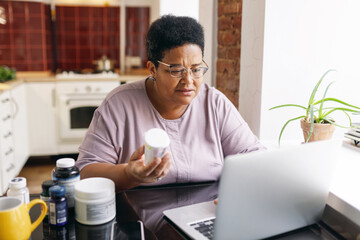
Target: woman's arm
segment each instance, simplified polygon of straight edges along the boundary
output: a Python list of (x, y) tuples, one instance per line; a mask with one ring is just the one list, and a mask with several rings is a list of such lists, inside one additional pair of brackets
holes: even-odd
[(96, 163), (90, 164), (86, 166), (82, 169), (80, 173), (81, 179), (92, 177), (103, 177), (111, 179), (115, 182), (116, 191), (120, 191), (132, 188), (137, 186), (142, 183), (149, 183), (156, 182), (160, 178), (164, 177), (168, 174), (170, 167), (171, 159), (171, 155), (168, 151), (163, 158), (155, 158), (153, 161), (146, 165), (144, 163), (145, 159), (144, 154), (144, 145), (135, 151), (130, 158), (129, 163), (119, 164), (115, 165), (110, 163)]

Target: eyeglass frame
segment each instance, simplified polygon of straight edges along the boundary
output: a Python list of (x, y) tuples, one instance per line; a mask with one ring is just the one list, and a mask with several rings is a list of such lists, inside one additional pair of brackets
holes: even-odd
[[(169, 72), (171, 77), (177, 78), (181, 78), (185, 76), (185, 74), (188, 70), (190, 68), (185, 68), (184, 66), (180, 65), (177, 67), (181, 67), (186, 70), (184, 71), (186, 72), (183, 72), (182, 76), (173, 76), (171, 73), (171, 67), (176, 67), (170, 64), (165, 63), (159, 60), (157, 60), (157, 62), (169, 67)], [(202, 58), (202, 62), (205, 63), (206, 67), (199, 67), (207, 70), (202, 70), (205, 71), (202, 76), (195, 78), (194, 77), (192, 74), (192, 71), (190, 71), (190, 75), (195, 79), (198, 79), (204, 76), (207, 71), (208, 71), (209, 67), (205, 60), (203, 59)], [(190, 69), (192, 68), (191, 66)], [(195, 68), (197, 68), (196, 66)]]

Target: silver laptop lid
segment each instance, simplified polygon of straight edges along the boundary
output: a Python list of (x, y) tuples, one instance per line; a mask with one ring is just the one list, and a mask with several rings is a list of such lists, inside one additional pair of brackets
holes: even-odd
[(243, 239), (260, 239), (283, 233), (312, 224), (319, 220), (326, 203), (329, 191), (332, 174), (337, 156), (337, 150), (340, 145), (339, 141), (323, 141), (305, 144), (300, 146), (270, 150), (230, 156), (225, 159), (225, 164), (219, 186), (219, 202), (216, 210), (215, 233), (215, 239)]

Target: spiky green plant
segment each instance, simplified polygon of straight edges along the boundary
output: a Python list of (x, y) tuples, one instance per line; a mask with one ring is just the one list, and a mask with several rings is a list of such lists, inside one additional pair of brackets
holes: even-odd
[[(280, 145), (281, 138), (285, 128), (289, 123), (302, 118), (306, 121), (311, 123), (311, 129), (308, 137), (305, 142), (308, 142), (313, 132), (314, 125), (315, 123), (326, 124), (332, 124), (339, 127), (346, 128), (351, 128), (352, 126), (351, 118), (348, 113), (350, 112), (360, 114), (360, 107), (355, 106), (335, 98), (327, 98), (326, 95), (330, 87), (334, 82), (329, 83), (326, 88), (324, 92), (323, 97), (319, 100), (315, 100), (315, 96), (317, 92), (320, 85), (327, 74), (332, 71), (336, 71), (334, 69), (330, 69), (324, 73), (320, 79), (315, 86), (312, 92), (307, 106), (306, 107), (301, 105), (295, 104), (288, 104), (280, 105), (270, 108), (269, 110), (286, 107), (293, 107), (300, 108), (305, 110), (305, 114), (296, 117), (288, 120), (283, 126), (280, 132), (278, 140), (278, 144)], [(330, 116), (331, 112), (332, 113), (336, 111), (342, 111), (348, 117), (349, 121), (349, 126), (343, 126), (335, 123), (335, 122)], [(324, 107), (325, 102), (334, 102), (341, 106), (331, 107)]]

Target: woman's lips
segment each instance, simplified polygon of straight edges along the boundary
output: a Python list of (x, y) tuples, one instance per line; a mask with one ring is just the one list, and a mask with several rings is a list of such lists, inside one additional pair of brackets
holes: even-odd
[(188, 96), (192, 95), (194, 91), (193, 89), (180, 89), (175, 91), (181, 94), (181, 95)]

